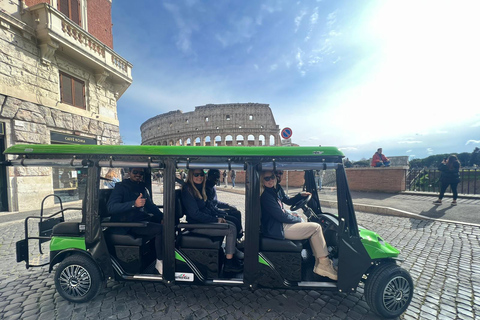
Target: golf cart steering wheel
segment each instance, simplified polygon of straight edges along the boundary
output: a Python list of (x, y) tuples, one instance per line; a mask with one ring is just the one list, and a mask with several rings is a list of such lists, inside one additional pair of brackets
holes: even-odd
[(312, 196), (311, 194), (307, 196), (309, 197), (303, 197), (303, 199), (302, 199), (290, 207), (291, 212), (292, 211), (295, 211), (299, 209), (304, 207), (310, 200)]

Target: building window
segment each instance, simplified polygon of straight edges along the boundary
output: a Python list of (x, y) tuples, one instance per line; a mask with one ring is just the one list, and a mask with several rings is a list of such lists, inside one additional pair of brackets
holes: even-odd
[(189, 122), (189, 120), (187, 118), (185, 122), (187, 125)]
[(60, 72), (60, 82), (61, 102), (72, 105), (79, 108), (86, 109), (85, 100), (85, 82), (71, 76), (65, 73)]
[(249, 120), (253, 120), (253, 115), (251, 113), (249, 116)]
[(226, 115), (226, 120), (229, 120), (227, 121), (231, 120), (231, 119), (230, 115)]
[(239, 125), (239, 129), (243, 128), (241, 127), (243, 126)]
[(64, 14), (69, 18), (80, 26), (81, 26), (81, 9), (80, 5), (81, 0), (58, 0), (58, 10)]
[(205, 122), (208, 122), (209, 120), (209, 118), (207, 117), (205, 117)]

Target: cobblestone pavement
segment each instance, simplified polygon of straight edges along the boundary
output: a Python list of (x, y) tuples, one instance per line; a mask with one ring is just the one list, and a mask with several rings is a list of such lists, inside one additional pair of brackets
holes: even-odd
[[(53, 278), (46, 267), (25, 269), (24, 263), (16, 263), (15, 242), (24, 237), (23, 221), (0, 222), (0, 318), (9, 319), (172, 319), (379, 319), (370, 310), (363, 297), (362, 284), (356, 293), (346, 294), (328, 291), (303, 291), (260, 289), (252, 292), (241, 287), (168, 286), (158, 283), (109, 281), (107, 285), (93, 301), (83, 304), (75, 304), (65, 301), (55, 290)], [(480, 257), (480, 228), (467, 225), (358, 213), (357, 218), (360, 225), (376, 231), (386, 240), (401, 250), (405, 261), (400, 264), (410, 272), (415, 284), (415, 291), (411, 305), (401, 319), (480, 319), (480, 267), (475, 263)], [(244, 195), (220, 192), (219, 199), (243, 208)], [(30, 251), (39, 251), (35, 244)]]

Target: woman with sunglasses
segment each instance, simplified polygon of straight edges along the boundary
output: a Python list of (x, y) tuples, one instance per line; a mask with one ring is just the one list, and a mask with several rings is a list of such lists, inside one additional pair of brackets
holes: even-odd
[(215, 208), (207, 198), (205, 185), (206, 183), (205, 174), (203, 169), (192, 169), (188, 171), (186, 183), (182, 190), (182, 201), (188, 222), (197, 224), (208, 223), (228, 223), (228, 229), (196, 229), (192, 230), (193, 233), (202, 234), (209, 236), (226, 236), (226, 244), (225, 248), (226, 258), (224, 268), (224, 272), (230, 272), (237, 273), (243, 271), (243, 265), (234, 256), (236, 249), (236, 238), (237, 232), (235, 224), (226, 220), (222, 217), (222, 212)]
[(322, 230), (319, 224), (312, 222), (305, 222), (299, 217), (295, 213), (291, 213), (284, 209), (283, 204), (277, 193), (276, 188), (277, 179), (273, 171), (264, 171), (261, 175), (262, 186), (261, 187), (261, 209), (262, 215), (261, 219), (262, 227), (262, 234), (267, 237), (277, 239), (300, 240), (309, 239), (313, 253), (316, 259), (315, 266), (313, 271), (317, 274), (337, 281), (337, 273), (333, 266), (332, 262), (328, 257), (328, 252)]

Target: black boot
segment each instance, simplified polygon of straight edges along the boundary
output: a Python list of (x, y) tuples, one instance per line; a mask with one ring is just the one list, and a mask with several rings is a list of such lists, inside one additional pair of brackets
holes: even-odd
[(231, 258), (233, 259), (225, 259), (225, 261), (223, 271), (227, 273), (239, 273), (243, 271), (243, 265), (235, 258)]

